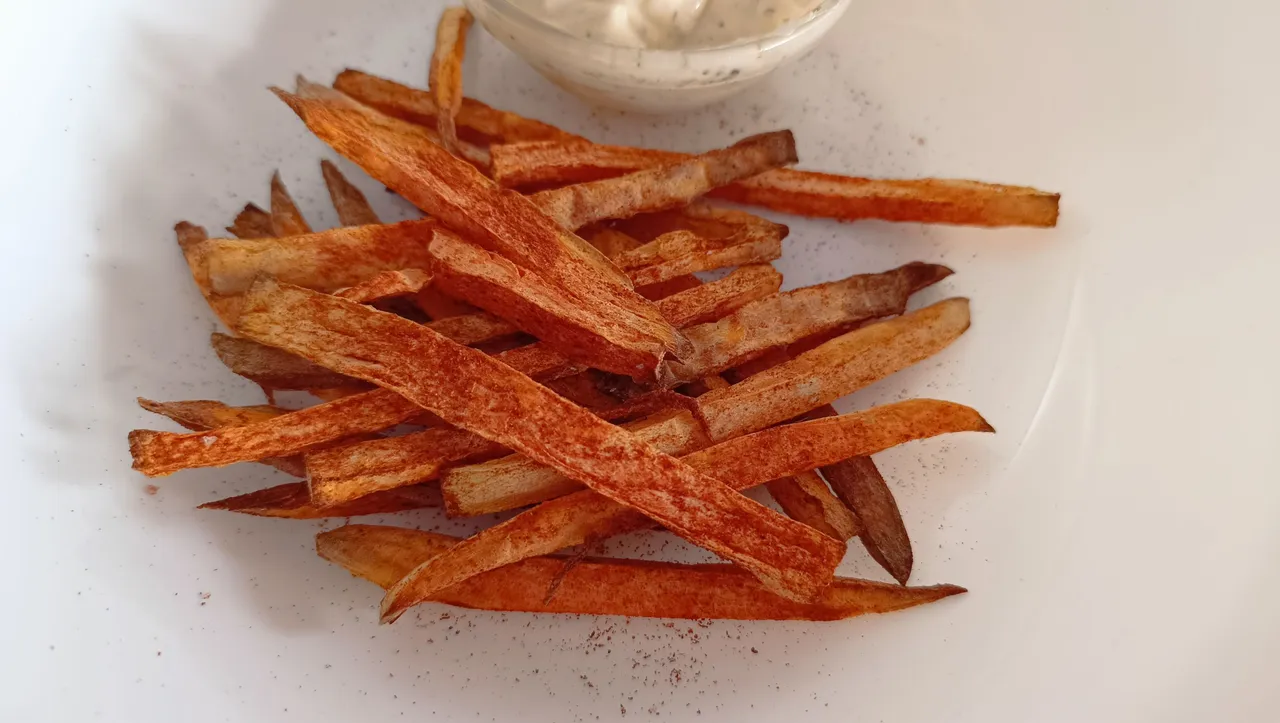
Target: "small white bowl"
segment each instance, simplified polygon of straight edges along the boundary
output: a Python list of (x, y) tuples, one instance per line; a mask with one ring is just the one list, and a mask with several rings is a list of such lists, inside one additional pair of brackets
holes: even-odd
[(720, 47), (691, 50), (666, 50), (625, 47), (577, 37), (553, 26), (505, 0), (463, 0), (472, 13), (491, 34), (554, 83), (592, 103), (617, 109), (653, 113), (680, 112), (719, 101), (746, 89), (785, 64), (808, 53), (845, 13), (852, 0), (825, 0), (810, 16), (767, 35)]

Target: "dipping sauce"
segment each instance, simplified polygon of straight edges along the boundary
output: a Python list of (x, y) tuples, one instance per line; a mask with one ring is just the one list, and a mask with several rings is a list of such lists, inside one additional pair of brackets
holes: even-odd
[(821, 5), (821, 0), (509, 0), (512, 4), (558, 28), (577, 37), (623, 47), (665, 49), (693, 49), (718, 47), (768, 34), (786, 25), (805, 19)]

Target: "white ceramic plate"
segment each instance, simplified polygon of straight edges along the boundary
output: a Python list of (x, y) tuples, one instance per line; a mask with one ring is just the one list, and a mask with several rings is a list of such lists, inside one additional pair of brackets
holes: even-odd
[[(474, 39), (465, 74), (469, 94), (601, 140), (700, 150), (767, 128), (794, 128), (805, 167), (888, 176), (951, 176), (1036, 185), (1065, 193), (1058, 230), (988, 230), (795, 221), (783, 268), (792, 287), (919, 258), (951, 264), (959, 273), (927, 296), (971, 295), (975, 327), (945, 354), (846, 400), (850, 408), (920, 394), (977, 405), (1001, 432), (913, 444), (881, 455), (917, 546), (915, 581), (964, 583), (971, 594), (905, 613), (824, 625), (719, 622), (708, 625), (451, 611), (428, 606), (393, 627), (376, 625), (377, 590), (313, 556), (315, 525), (197, 512), (195, 503), (277, 482), (273, 472), (250, 465), (177, 474), (152, 497), (129, 465), (124, 434), (135, 426), (169, 427), (137, 410), (132, 398), (260, 400), (256, 390), (226, 374), (206, 346), (215, 324), (190, 282), (169, 230), (182, 217), (217, 230), (249, 199), (264, 204), (269, 173), (278, 167), (317, 227), (333, 223), (315, 162), (332, 155), (265, 88), (301, 72), (323, 81), (348, 64), (421, 85), (439, 3), (284, 0), (189, 3), (44, 1), (0, 9), (5, 98), (0, 124), (4, 155), (0, 446), (5, 464), (0, 719), (7, 721), (515, 720), (544, 721), (650, 718), (792, 721), (1270, 720), (1276, 705), (1280, 528), (1276, 339), (1268, 282), (1280, 267), (1274, 222), (1277, 109), (1276, 3), (860, 0), (817, 52), (755, 93), (690, 116), (657, 120), (593, 112), (541, 79), (487, 36)], [(614, 547), (624, 554), (698, 556), (661, 537)], [(388, 219), (409, 210), (346, 164)], [(843, 571), (876, 576), (876, 568), (855, 543)], [(425, 512), (400, 519), (430, 528), (439, 520)]]

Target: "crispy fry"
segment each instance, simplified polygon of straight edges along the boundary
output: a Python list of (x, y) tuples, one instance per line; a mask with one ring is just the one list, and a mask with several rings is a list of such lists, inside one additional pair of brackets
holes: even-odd
[(429, 89), (437, 107), (436, 127), (443, 147), (451, 152), (456, 152), (458, 139), (454, 120), (461, 108), (463, 98), (462, 83), (462, 65), (465, 54), (466, 36), (473, 22), (472, 14), (463, 7), (449, 7), (443, 11), (436, 30), (436, 42), (429, 68)]
[[(620, 259), (620, 263), (625, 264), (629, 275), (638, 286), (648, 286), (697, 272), (736, 266), (766, 263), (781, 257), (781, 238), (774, 236), (751, 236), (731, 245), (721, 245), (718, 240), (707, 240), (682, 231), (654, 240), (648, 245), (657, 247), (657, 261), (650, 266), (632, 267), (632, 258)], [(647, 249), (643, 247), (634, 252), (636, 256), (647, 253)]]
[[(688, 619), (783, 620), (827, 621), (910, 608), (966, 591), (954, 585), (907, 588), (865, 580), (838, 578), (811, 604), (794, 603), (774, 595), (748, 574), (731, 565), (694, 565), (585, 557), (573, 563), (562, 557), (538, 557), (480, 575), (442, 592), (432, 601), (468, 608), (505, 611), (610, 615)], [(317, 534), (317, 554), (382, 587), (389, 588), (412, 569), (456, 544), (458, 539), (430, 532), (385, 526), (350, 525)], [(558, 580), (556, 594), (548, 597), (545, 592)]]
[[(712, 390), (697, 399), (714, 440), (728, 439), (792, 419), (883, 378), (942, 350), (963, 333), (969, 324), (967, 299), (951, 299), (897, 318), (851, 331), (783, 364), (733, 386)], [(477, 465), (462, 466), (445, 471), (442, 481), (447, 513), (455, 516), (480, 514), (508, 509), (509, 501), (528, 504), (563, 494), (577, 486), (572, 481), (550, 473), (532, 460), (512, 457)], [(690, 415), (667, 423), (694, 426), (698, 423)], [(674, 453), (687, 453), (697, 448), (686, 448)]]
[(436, 507), (440, 505), (438, 490), (427, 486), (412, 486), (372, 494), (348, 503), (320, 508), (311, 503), (306, 483), (298, 481), (202, 504), (199, 509), (225, 510), (258, 516), (294, 519), (316, 519), (332, 517), (350, 517), (374, 514), (392, 513), (427, 507)]
[[(395, 390), (454, 425), (510, 447), (589, 484), (594, 489), (643, 512), (684, 537), (750, 569), (770, 590), (794, 599), (810, 599), (827, 584), (844, 550), (834, 541), (735, 493), (727, 487), (656, 451), (633, 436), (569, 402), (499, 362), (401, 318), (303, 289), (263, 279), (247, 297), (237, 330), (253, 339), (278, 345), (321, 364)], [(420, 597), (418, 588), (410, 583), (389, 592), (382, 616), (391, 620)]]
[(861, 524), (863, 542), (870, 555), (902, 585), (906, 585), (913, 565), (913, 555), (909, 536), (893, 495), (871, 458), (866, 456), (847, 460), (837, 465), (822, 467), (822, 473), (840, 499), (854, 512)]
[(271, 214), (252, 203), (247, 203), (240, 213), (236, 216), (232, 224), (226, 227), (226, 231), (237, 237), (242, 239), (265, 238), (273, 236)]
[(657, 306), (663, 314), (672, 324), (681, 329), (723, 318), (752, 303), (776, 294), (782, 283), (782, 276), (770, 264), (759, 264), (741, 267), (718, 281), (702, 284), (659, 300)]
[[(334, 88), (387, 115), (416, 124), (435, 128), (438, 110), (430, 92), (409, 87), (355, 70), (348, 69), (341, 72), (334, 80)], [(463, 98), (455, 122), (461, 135), (475, 142), (486, 144), (496, 141), (509, 142), (555, 139), (572, 139), (576, 137), (551, 125), (504, 111), (499, 111), (471, 98)]]
[[(1059, 195), (1025, 187), (991, 184), (965, 180), (935, 179), (893, 180), (863, 178), (777, 168), (711, 192), (712, 196), (792, 214), (849, 220), (874, 219), (878, 220), (987, 226), (1056, 226)], [(583, 141), (544, 141), (491, 147), (492, 177), (506, 188), (549, 183), (578, 183), (611, 177), (687, 158), (687, 154), (614, 146), (602, 146)]]
[(270, 184), (271, 218), (272, 236), (281, 237), (301, 235), (313, 233), (311, 228), (302, 215), (286, 188), (281, 179), (278, 170), (272, 176)]
[(790, 131), (779, 131), (749, 137), (729, 147), (612, 178), (572, 185), (533, 194), (531, 200), (566, 229), (575, 229), (601, 220), (627, 218), (642, 213), (682, 207), (713, 189), (797, 161), (794, 139)]
[(227, 297), (213, 290), (208, 269), (210, 245), (205, 228), (181, 220), (174, 227), (176, 237), (180, 248), (191, 272), (193, 280), (211, 308), (222, 321), (230, 327), (239, 311), (239, 299)]
[(252, 341), (215, 332), (211, 337), (211, 344), (218, 358), (234, 373), (270, 390), (299, 390), (344, 387), (355, 385), (366, 386), (363, 382), (333, 372), (287, 352)]
[[(684, 457), (681, 461), (726, 484), (742, 489), (854, 456), (866, 455), (907, 441), (960, 431), (994, 431), (976, 411), (962, 405), (934, 400), (911, 400), (874, 408), (864, 412), (770, 428), (754, 434), (733, 439)], [(534, 556), (548, 554), (570, 546), (649, 526), (653, 523), (643, 515), (588, 489), (544, 503), (463, 541), (440, 556), (421, 565), (403, 579), (387, 594), (393, 610), (424, 600), (443, 589), (482, 572)], [(443, 490), (448, 505), (449, 491)]]
[(335, 296), (358, 303), (367, 303), (378, 300), (400, 296), (416, 294), (431, 281), (430, 273), (417, 269), (383, 271), (358, 284), (334, 292)]
[(623, 372), (641, 376), (651, 375), (666, 349), (678, 355), (689, 350), (687, 344), (650, 304), (631, 289), (629, 279), (584, 240), (560, 228), (525, 197), (501, 190), (470, 166), (458, 161), (411, 126), (373, 111), (339, 93), (299, 79), (299, 95), (276, 91), (319, 137), (432, 216), (494, 250), (525, 270), (533, 270), (577, 300), (581, 309), (590, 309), (598, 327), (627, 330), (634, 339), (619, 349), (651, 360), (640, 368)]
[(361, 226), (381, 223), (363, 193), (346, 179), (334, 163), (323, 159), (320, 165), (330, 198), (342, 226)]
[(691, 381), (738, 366), (774, 348), (779, 348), (813, 335), (849, 328), (864, 321), (903, 313), (911, 294), (951, 275), (952, 271), (944, 266), (914, 262), (883, 273), (855, 275), (842, 280), (781, 293), (746, 305), (727, 317), (688, 329), (686, 335), (694, 344), (696, 353), (668, 366), (672, 374), (681, 381)]
[(448, 428), (440, 428), (394, 437), (334, 447), (304, 456), (310, 480), (311, 501), (321, 508), (347, 502), (372, 493), (406, 486), (405, 480), (426, 481), (434, 478), (445, 465), (495, 457), (506, 452), (505, 448), (465, 431)]
[(699, 398), (714, 439), (723, 439), (754, 431), (807, 412), (939, 352), (962, 334), (970, 324), (968, 299), (954, 297), (896, 318), (863, 327), (836, 338), (783, 364), (725, 389), (712, 391)]
[[(269, 405), (259, 405), (239, 407), (232, 407), (217, 401), (200, 400), (173, 402), (157, 402), (139, 397), (136, 401), (143, 409), (169, 418), (187, 429), (198, 432), (217, 428), (246, 425), (267, 420), (286, 414), (288, 410)], [(306, 468), (301, 457), (276, 457), (258, 460), (259, 462), (296, 477), (306, 477)]]
[(479, 313), (451, 316), (428, 323), (428, 327), (460, 344), (473, 345), (505, 338), (518, 334), (519, 330), (506, 321), (485, 313)]
[(846, 541), (859, 534), (860, 530), (857, 519), (841, 500), (836, 497), (818, 474), (811, 471), (767, 482), (766, 486), (770, 494), (787, 515), (837, 540)]

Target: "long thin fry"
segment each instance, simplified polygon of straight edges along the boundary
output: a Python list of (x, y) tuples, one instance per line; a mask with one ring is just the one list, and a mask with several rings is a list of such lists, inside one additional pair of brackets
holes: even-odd
[(770, 264), (755, 264), (741, 267), (722, 279), (708, 284), (700, 284), (692, 288), (660, 299), (656, 303), (663, 315), (676, 327), (682, 329), (722, 318), (750, 303), (777, 293), (782, 283), (782, 276)]
[(649, 286), (693, 273), (729, 267), (770, 262), (781, 257), (781, 237), (776, 235), (745, 235), (724, 243), (720, 240), (700, 237), (685, 231), (677, 231), (659, 238), (619, 259), (619, 263), (638, 286)]
[[(1057, 221), (1059, 195), (1031, 188), (952, 179), (921, 179), (903, 180), (873, 179), (777, 168), (712, 192), (711, 196), (788, 213), (845, 220), (877, 219), (895, 221), (990, 226), (1055, 226)], [(592, 144), (585, 141), (545, 141), (491, 147), (493, 178), (506, 187), (553, 183), (577, 183), (612, 177), (689, 157), (685, 154), (654, 150)]]
[[(733, 386), (710, 391), (697, 399), (714, 440), (723, 440), (772, 426), (831, 402), (942, 350), (969, 328), (968, 300), (951, 299), (888, 321), (877, 323), (846, 333), (790, 361)], [(527, 504), (565, 493), (568, 482), (541, 470), (533, 460), (504, 460), (453, 468), (444, 472), (442, 483), (447, 511), (452, 515), (474, 515), (506, 509), (509, 500)], [(697, 424), (690, 416), (685, 424)]]
[(533, 270), (579, 300), (581, 308), (591, 309), (601, 328), (627, 329), (632, 337), (618, 342), (619, 347), (650, 358), (640, 375), (650, 374), (660, 362), (665, 349), (678, 355), (688, 350), (687, 344), (651, 305), (630, 288), (630, 281), (592, 246), (557, 225), (526, 198), (518, 194), (500, 191), (492, 182), (403, 122), (384, 116), (335, 91), (300, 80), (298, 95), (276, 91), (319, 137), (432, 216), (496, 251), (525, 270)]
[[(438, 109), (430, 92), (409, 87), (355, 70), (348, 69), (341, 72), (334, 80), (334, 88), (387, 115), (419, 125), (435, 128)], [(509, 112), (497, 110), (471, 98), (464, 98), (454, 121), (461, 135), (473, 141), (486, 144), (494, 141), (509, 142), (555, 139), (572, 139), (577, 137), (553, 126)]]
[(429, 88), (437, 109), (436, 127), (443, 147), (451, 152), (456, 152), (458, 141), (455, 119), (461, 108), (463, 98), (462, 83), (462, 67), (466, 45), (466, 35), (473, 22), (472, 14), (463, 7), (449, 7), (443, 11), (436, 30), (436, 42), (429, 68)]
[(229, 326), (233, 324), (239, 309), (239, 299), (225, 296), (214, 291), (209, 275), (208, 262), (210, 247), (208, 236), (204, 228), (185, 221), (179, 221), (174, 228), (178, 244), (191, 272), (193, 280), (210, 307), (221, 320)]
[(363, 193), (346, 179), (334, 163), (323, 159), (320, 165), (330, 198), (342, 226), (357, 226), (381, 223)]
[(305, 220), (284, 184), (278, 172), (273, 173), (270, 184), (270, 195), (272, 235), (278, 237), (294, 236), (312, 233), (311, 227)]
[(271, 215), (253, 203), (247, 203), (230, 226), (226, 227), (226, 231), (241, 239), (264, 238), (273, 236), (272, 222)]
[(841, 541), (846, 541), (860, 534), (861, 529), (858, 520), (845, 504), (833, 494), (828, 486), (817, 473), (810, 471), (768, 482), (766, 486), (770, 494), (787, 515)]
[(837, 495), (857, 516), (861, 524), (864, 545), (873, 558), (904, 586), (910, 576), (913, 564), (913, 554), (910, 539), (893, 494), (870, 457), (860, 457), (848, 460), (838, 465), (822, 467), (822, 473)]
[[(157, 402), (139, 397), (136, 402), (145, 410), (167, 417), (189, 430), (198, 432), (211, 429), (245, 425), (264, 421), (287, 414), (288, 410), (269, 405), (233, 407), (217, 401), (199, 400), (172, 402)], [(268, 457), (257, 461), (296, 477), (307, 477), (307, 472), (302, 458), (296, 457)]]
[[(771, 590), (793, 599), (811, 599), (828, 583), (844, 549), (833, 540), (764, 507), (644, 444), (632, 435), (587, 412), (499, 362), (399, 317), (303, 289), (262, 279), (247, 297), (237, 329), (244, 335), (285, 348), (325, 366), (390, 388), (451, 423), (521, 452), (589, 484), (593, 489), (643, 512), (685, 538), (750, 569)], [(388, 596), (383, 619), (394, 619), (416, 593), (410, 586)]]
[[(772, 594), (748, 574), (731, 565), (695, 565), (586, 557), (575, 561), (557, 557), (538, 557), (480, 575), (440, 593), (433, 601), (467, 608), (521, 612), (563, 613), (687, 619), (782, 620), (828, 621), (909, 608), (965, 592), (963, 588), (951, 585), (907, 588), (865, 580), (838, 578), (812, 603), (794, 603)], [(345, 568), (353, 574), (388, 589), (416, 566), (456, 545), (459, 540), (436, 533), (385, 526), (349, 525), (316, 535), (317, 554)], [(545, 594), (555, 584), (555, 595)]]
[[(681, 461), (739, 490), (854, 456), (861, 456), (909, 441), (957, 431), (994, 431), (976, 411), (962, 405), (934, 400), (909, 400), (859, 413), (777, 427), (727, 441), (684, 457)], [(533, 556), (548, 554), (570, 546), (649, 526), (653, 523), (643, 515), (588, 489), (542, 504), (465, 540), (445, 553), (421, 565), (397, 583), (384, 602), (384, 609), (401, 610), (477, 574)]]
[(421, 508), (439, 506), (439, 490), (425, 486), (412, 486), (371, 494), (351, 502), (327, 507), (318, 507), (311, 502), (306, 482), (286, 484), (202, 504), (198, 508), (237, 512), (256, 516), (295, 519), (315, 519), (392, 513)]
[(211, 337), (211, 344), (218, 358), (234, 373), (270, 390), (299, 390), (332, 388), (364, 384), (357, 380), (333, 372), (287, 352), (252, 341), (215, 332)]
[(794, 163), (797, 159), (794, 139), (790, 131), (779, 131), (749, 137), (729, 147), (617, 177), (567, 186), (534, 194), (530, 199), (566, 229), (575, 229), (601, 220), (627, 218), (637, 214), (684, 206), (715, 188), (756, 175), (766, 170)]
[(420, 269), (406, 269), (383, 271), (355, 285), (334, 292), (334, 296), (358, 303), (365, 303), (388, 298), (416, 294), (432, 280), (430, 274)]

